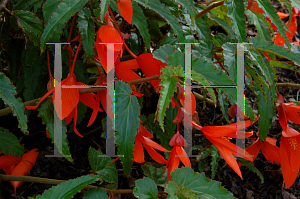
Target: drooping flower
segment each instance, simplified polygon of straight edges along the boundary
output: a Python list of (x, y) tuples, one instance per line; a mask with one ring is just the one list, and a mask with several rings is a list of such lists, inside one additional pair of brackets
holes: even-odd
[(180, 161), (186, 166), (190, 166), (191, 168), (191, 163), (189, 158), (184, 149), (183, 150), (183, 146), (187, 147), (185, 139), (183, 137), (179, 132), (179, 124), (177, 124), (177, 132), (172, 138), (169, 143), (170, 146), (174, 146), (173, 147), (169, 156), (169, 158), (166, 166), (164, 172), (168, 168), (167, 176), (169, 181), (171, 177), (171, 174), (169, 174), (175, 170), (175, 168), (178, 168)]
[(288, 126), (287, 125), (287, 129), (283, 129), (281, 138), (280, 149), (280, 160), (282, 171), (283, 177), (285, 184), (286, 188), (288, 188), (293, 185), (297, 177), (299, 172), (300, 161), (300, 150), (299, 146), (300, 142), (300, 133), (294, 129)]
[[(276, 141), (278, 141), (274, 138), (267, 137), (265, 141), (263, 142), (258, 138), (253, 144), (246, 149), (246, 150), (249, 154), (253, 155), (253, 161), (257, 156), (260, 150), (261, 150), (266, 159), (271, 161), (273, 163), (275, 160), (279, 165), (280, 163), (279, 153), (279, 149), (276, 145)], [(259, 133), (260, 132), (257, 132), (257, 136)]]
[[(215, 126), (210, 126), (202, 127), (193, 122), (192, 123), (195, 127), (199, 128), (210, 142), (216, 146), (220, 153), (223, 158), (227, 163), (243, 180), (242, 175), (237, 162), (233, 155), (237, 155), (241, 157), (250, 161), (253, 161), (253, 159), (248, 152), (244, 150), (236, 145), (228, 141), (229, 139), (234, 138), (244, 137), (245, 138), (249, 137), (254, 133), (252, 132), (246, 132), (240, 131), (243, 129), (248, 127), (252, 124), (250, 120), (245, 120), (247, 121), (244, 121), (245, 126), (243, 128), (242, 125), (237, 125), (241, 122), (230, 124), (231, 125)], [(256, 118), (255, 122), (256, 122), (258, 118)]]
[(160, 145), (146, 137), (154, 138), (152, 137), (154, 136), (150, 133), (140, 124), (137, 134), (135, 138), (135, 142), (133, 156), (133, 161), (138, 162), (136, 163), (141, 163), (145, 162), (144, 157), (144, 147), (152, 158), (157, 162), (163, 164), (167, 164), (167, 160), (161, 155), (154, 150), (155, 149), (165, 152), (171, 152), (169, 151)]

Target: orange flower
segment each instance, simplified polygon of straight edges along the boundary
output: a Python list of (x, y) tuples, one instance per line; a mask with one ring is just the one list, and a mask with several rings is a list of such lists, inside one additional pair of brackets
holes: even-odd
[[(252, 124), (250, 120), (246, 120), (248, 121), (245, 121), (245, 127), (241, 128), (240, 125), (236, 125), (239, 123), (234, 123), (229, 125), (217, 126), (210, 126), (202, 127), (193, 122), (192, 123), (195, 127), (199, 128), (211, 143), (214, 144), (219, 151), (221, 155), (227, 163), (243, 180), (242, 175), (237, 162), (233, 155), (238, 155), (250, 161), (254, 161), (252, 157), (243, 157), (244, 155), (249, 156), (251, 155), (246, 151), (243, 154), (243, 149), (228, 141), (228, 139), (235, 138), (239, 138), (239, 135), (244, 134), (244, 137), (249, 137), (254, 133), (250, 132), (243, 132), (239, 130), (241, 130), (248, 127)], [(255, 121), (256, 122), (258, 118), (258, 116)]]
[(145, 147), (145, 148), (151, 157), (157, 162), (163, 164), (167, 164), (167, 160), (153, 149), (154, 148), (161, 151), (166, 152), (171, 152), (169, 151), (160, 145), (146, 137), (154, 138), (153, 137), (153, 135), (151, 134), (140, 124), (135, 140), (134, 150), (133, 155), (134, 156), (133, 161), (138, 162), (136, 163), (141, 163), (145, 162), (144, 157), (144, 151), (143, 147)]
[[(273, 138), (267, 137), (265, 141), (263, 142), (258, 138), (253, 144), (246, 149), (246, 150), (249, 154), (253, 155), (253, 161), (257, 156), (260, 150), (262, 150), (262, 152), (267, 160), (269, 160), (273, 163), (275, 160), (279, 165), (280, 163), (279, 153), (279, 149), (276, 145), (276, 142), (277, 140)], [(258, 135), (258, 132), (257, 133)]]
[(280, 159), (283, 177), (285, 184), (286, 188), (288, 188), (293, 185), (297, 177), (299, 172), (300, 161), (300, 150), (299, 146), (300, 140), (300, 133), (294, 129), (288, 126), (282, 132), (280, 147)]
[(168, 169), (168, 174), (167, 172), (168, 181), (169, 181), (171, 177), (170, 173), (174, 171), (179, 165), (179, 162), (182, 161), (185, 166), (190, 166), (191, 168), (191, 164), (190, 160), (182, 146), (187, 146), (186, 143), (186, 142), (182, 136), (179, 132), (179, 122), (177, 125), (177, 132), (172, 138), (169, 143), (170, 146), (174, 146), (171, 151), (167, 164), (164, 171), (164, 173), (167, 167)]

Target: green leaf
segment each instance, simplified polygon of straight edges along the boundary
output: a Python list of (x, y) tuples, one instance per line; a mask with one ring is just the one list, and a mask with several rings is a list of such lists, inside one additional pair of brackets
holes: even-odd
[(94, 54), (94, 42), (95, 28), (93, 20), (91, 18), (91, 13), (89, 9), (88, 8), (84, 8), (78, 15), (79, 16), (78, 23), (78, 28), (80, 35), (81, 33), (81, 38), (86, 55), (87, 59), (92, 59), (92, 58)]
[(0, 96), (5, 104), (11, 107), (11, 108), (15, 117), (16, 115), (19, 122), (18, 128), (25, 133), (27, 132), (27, 116), (23, 113), (25, 112), (23, 104), (20, 98), (16, 99), (13, 95), (17, 94), (16, 89), (10, 81), (4, 74), (0, 72)]
[(236, 61), (237, 57), (237, 49), (235, 44), (226, 43), (222, 45), (224, 58), (224, 65), (227, 66), (228, 74), (229, 72), (230, 79), (236, 83), (237, 77), (237, 65)]
[[(165, 173), (164, 172), (165, 167), (160, 164), (151, 162), (146, 162), (145, 164), (141, 166), (143, 170), (145, 175), (147, 176), (157, 184), (160, 185), (166, 184), (167, 182), (167, 169)], [(163, 179), (162, 177), (162, 181), (161, 178), (164, 173)]]
[(116, 132), (115, 137), (115, 141), (118, 146), (118, 154), (124, 156), (119, 158), (122, 162), (124, 169), (124, 173), (129, 176), (131, 171), (133, 154), (135, 138), (140, 123), (139, 118), (140, 113), (140, 109), (137, 98), (132, 94), (132, 90), (129, 85), (121, 81), (116, 81), (115, 84), (115, 124), (117, 124), (115, 128)]
[(212, 58), (214, 54), (213, 50), (215, 49), (214, 44), (212, 40), (200, 40), (196, 43), (199, 45), (195, 45), (193, 48), (193, 50), (199, 52), (203, 57)]
[(294, 7), (298, 7), (296, 8), (300, 9), (300, 1), (298, 0), (291, 0), (291, 6)]
[(25, 101), (29, 101), (30, 100), (35, 99), (35, 95), (37, 91), (39, 86), (40, 86), (40, 82), (42, 77), (42, 70), (44, 65), (45, 67), (45, 57), (43, 56), (39, 56), (32, 66), (29, 67), (24, 64), (23, 63), (24, 77), (25, 81), (24, 82), (25, 86), (24, 95)]
[(211, 179), (214, 179), (216, 170), (220, 156), (220, 154), (217, 148), (213, 145), (213, 147), (211, 151), (212, 160), (211, 162), (212, 170), (212, 174)]
[(165, 121), (166, 125), (166, 131), (168, 134), (169, 135), (173, 134), (175, 132), (176, 126), (178, 124), (173, 123), (173, 121), (175, 118), (177, 114), (178, 108), (177, 109), (176, 105), (174, 109), (173, 106), (169, 106), (169, 107), (166, 111), (166, 117)]
[(242, 165), (247, 167), (254, 172), (260, 177), (261, 181), (261, 183), (264, 183), (264, 179), (263, 176), (260, 171), (256, 168), (252, 162), (243, 158), (237, 157), (235, 157)]
[(28, 41), (26, 45), (26, 49), (23, 51), (26, 52), (25, 62), (26, 66), (32, 66), (34, 62), (38, 57), (39, 55), (37, 49), (33, 44), (31, 41)]
[[(54, 31), (60, 34), (62, 30), (62, 24), (66, 23), (70, 17), (74, 15), (77, 12), (86, 4), (88, 0), (64, 0), (59, 4), (57, 8), (53, 13), (48, 22), (44, 30), (41, 40), (41, 51), (43, 54), (47, 40), (52, 37)], [(44, 11), (45, 13), (45, 8)]]
[(144, 42), (145, 42), (145, 46), (149, 49), (150, 49), (150, 37), (147, 25), (147, 23), (145, 23), (146, 19), (142, 10), (137, 3), (136, 3), (132, 1), (133, 13), (132, 20), (132, 24), (136, 26), (140, 33), (143, 38)]
[(101, 8), (100, 14), (100, 18), (103, 23), (103, 19), (106, 13), (108, 5), (109, 5), (110, 0), (101, 0), (100, 5), (100, 10)]
[(84, 195), (83, 199), (108, 199), (108, 197), (106, 191), (99, 187), (97, 188), (93, 188), (85, 192)]
[(150, 179), (146, 177), (142, 178), (144, 179), (140, 179), (135, 181), (136, 187), (134, 187), (133, 192), (134, 196), (138, 198), (149, 199), (156, 199), (158, 195), (158, 192), (156, 184)]
[(260, 70), (260, 71), (265, 79), (270, 86), (273, 82), (271, 78), (267, 67), (265, 63), (264, 62), (262, 57), (258, 51), (252, 48), (249, 48), (248, 50), (251, 57), (251, 60), (257, 64), (257, 65), (256, 69)]
[(191, 17), (192, 21), (192, 23), (194, 22), (196, 13), (195, 10), (194, 1), (192, 0), (176, 0), (174, 1), (182, 5), (183, 8), (187, 9), (187, 10)]
[(92, 170), (102, 177), (104, 181), (111, 183), (116, 183), (114, 184), (118, 185), (118, 173), (116, 168), (115, 163), (113, 163), (107, 166), (104, 166), (112, 162), (112, 160), (109, 156), (105, 155), (104, 156), (106, 157), (103, 157), (103, 153), (99, 150), (100, 151), (96, 151), (94, 148), (90, 147), (88, 154), (90, 163)]
[(158, 60), (159, 60), (164, 63), (168, 64), (167, 58), (173, 53), (174, 53), (175, 49), (175, 47), (168, 44), (166, 44), (162, 46), (158, 49), (153, 52), (153, 57)]
[(289, 48), (290, 48), (290, 44), (287, 38), (287, 36), (285, 32), (285, 30), (289, 31), (285, 24), (282, 21), (277, 14), (277, 12), (272, 5), (270, 1), (261, 0), (257, 0), (257, 2), (260, 8), (262, 8), (265, 12), (266, 15), (271, 21), (277, 27), (280, 34), (284, 39), (288, 47)]
[(43, 10), (44, 18), (46, 22), (49, 21), (52, 15), (58, 7), (59, 5), (62, 1), (63, 0), (53, 0), (49, 1), (46, 1), (43, 6)]
[(7, 129), (0, 127), (0, 152), (2, 152), (4, 154), (10, 154), (13, 156), (17, 156), (19, 157), (23, 155), (24, 153), (24, 146), (20, 144), (15, 135), (11, 133)]
[(15, 15), (18, 25), (26, 34), (29, 38), (29, 39), (33, 41), (34, 45), (39, 46), (40, 44), (40, 39), (42, 34), (43, 28), (43, 22), (34, 14), (28, 11), (17, 10), (17, 11), (12, 12), (12, 15)]
[(161, 4), (159, 0), (155, 0), (147, 1), (147, 3), (143, 0), (134, 0), (138, 3), (156, 12), (164, 18), (166, 19), (166, 20), (171, 26), (175, 33), (178, 37), (179, 42), (184, 42), (185, 40), (182, 29), (178, 21), (177, 20), (163, 4)]
[(224, 117), (229, 124), (230, 122), (229, 123), (228, 110), (229, 112), (228, 107), (228, 100), (226, 98), (226, 94), (224, 93), (219, 93), (218, 96), (218, 100), (220, 104), (220, 108), (222, 112)]
[(196, 18), (195, 22), (196, 26), (197, 35), (200, 41), (201, 40), (210, 40), (211, 38), (211, 33), (209, 25), (206, 21), (200, 18)]
[[(46, 129), (49, 133), (52, 140), (52, 144), (53, 142), (60, 153), (65, 156), (65, 157), (68, 161), (73, 162), (69, 149), (68, 142), (66, 134), (67, 130), (65, 121), (62, 121), (62, 125), (60, 129), (59, 128), (57, 124), (57, 129), (54, 128), (54, 114), (53, 112), (54, 108), (51, 99), (48, 99), (41, 103), (38, 109), (39, 112), (38, 116), (42, 118), (43, 120), (43, 124), (47, 125), (46, 126)], [(61, 136), (54, 136), (54, 131), (58, 132), (57, 133), (61, 132)]]
[(258, 114), (260, 115), (259, 122), (259, 130), (260, 140), (263, 141), (266, 139), (267, 135), (269, 132), (269, 128), (270, 128), (272, 124), (272, 120), (274, 115), (274, 110), (272, 105), (273, 105), (271, 97), (271, 93), (269, 89), (264, 85), (263, 86), (263, 90), (266, 94), (267, 98), (267, 101), (264, 100), (263, 94), (261, 91), (257, 91), (258, 103), (257, 101), (258, 109)]
[(258, 50), (264, 51), (266, 52), (275, 54), (275, 55), (289, 59), (295, 62), (299, 65), (300, 65), (300, 56), (292, 52), (287, 49), (277, 45), (270, 41), (265, 41), (263, 40), (259, 37), (250, 37), (249, 39), (253, 46), (254, 47)]
[(167, 63), (169, 66), (178, 67), (176, 66), (181, 67), (182, 67), (182, 70), (185, 65), (185, 58), (184, 54), (178, 51), (176, 51), (173, 53), (168, 57), (167, 58)]
[(43, 0), (18, 0), (16, 4), (14, 6), (12, 10), (14, 11), (17, 10), (30, 11), (33, 6), (34, 8), (34, 12), (36, 13), (38, 8), (42, 6)]
[(91, 183), (93, 183), (98, 180), (99, 180), (99, 176), (93, 175), (88, 175), (86, 176), (82, 176), (78, 178), (70, 180), (69, 180), (51, 188), (50, 189), (45, 191), (41, 196), (37, 196), (36, 199), (69, 199), (86, 186)]
[(284, 62), (270, 60), (270, 65), (274, 67), (277, 67), (291, 70), (296, 71), (296, 72), (300, 70), (296, 67), (292, 65), (290, 65)]
[(209, 16), (211, 20), (215, 21), (217, 23), (229, 34), (231, 38), (236, 38), (236, 37), (231, 27), (222, 19), (218, 17), (215, 17)]
[[(36, 13), (39, 8), (40, 8), (43, 3), (43, 0), (18, 0), (16, 4), (14, 5), (13, 10), (24, 10), (29, 11), (31, 10), (35, 12)], [(33, 8), (35, 9), (32, 9)]]
[(228, 17), (231, 17), (232, 27), (235, 32), (237, 38), (239, 42), (247, 42), (246, 37), (246, 28), (247, 30), (245, 23), (244, 8), (243, 1), (239, 0), (225, 0), (224, 5), (227, 5), (228, 9)]
[(166, 67), (162, 69), (161, 82), (160, 84), (161, 88), (159, 92), (160, 92), (159, 102), (158, 103), (156, 113), (156, 120), (158, 121), (161, 128), (164, 132), (164, 122), (163, 122), (166, 110), (169, 106), (169, 104), (173, 95), (173, 94), (176, 90), (176, 84), (177, 80), (174, 76), (173, 72), (172, 67)]
[(234, 198), (232, 194), (228, 191), (219, 185), (222, 183), (215, 181), (211, 180), (207, 178), (206, 178), (204, 173), (198, 174), (200, 173), (194, 173), (192, 169), (189, 167), (184, 167), (180, 169), (175, 168), (175, 171), (171, 173), (171, 182), (170, 180), (167, 186), (166, 192), (170, 193), (170, 195), (174, 195), (179, 193), (191, 195), (191, 197), (193, 193), (196, 197), (194, 198), (209, 199), (213, 199), (211, 198), (220, 199), (230, 199)]
[(250, 10), (246, 10), (245, 13), (246, 14), (250, 24), (256, 25), (255, 26), (257, 30), (257, 34), (262, 37), (262, 39), (267, 41), (271, 41), (272, 37), (271, 38), (270, 29), (269, 31), (268, 27), (264, 21), (260, 19), (257, 15), (263, 16), (262, 15), (262, 14), (257, 13)]

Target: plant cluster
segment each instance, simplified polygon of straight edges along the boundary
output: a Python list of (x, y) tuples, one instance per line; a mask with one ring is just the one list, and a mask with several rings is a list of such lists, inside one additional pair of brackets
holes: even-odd
[[(0, 118), (10, 113), (17, 117), (20, 130), (27, 135), (36, 132), (28, 132), (27, 121), (32, 109), (38, 111), (38, 117), (42, 118), (46, 134), (52, 141), (60, 153), (70, 162), (74, 162), (70, 151), (68, 137), (72, 131), (81, 138), (85, 136), (85, 132), (77, 130), (77, 126), (85, 117), (89, 118), (88, 127), (96, 121), (99, 112), (105, 112), (108, 116), (102, 120), (103, 129), (111, 123), (115, 131), (116, 154), (121, 157), (114, 159), (93, 148), (89, 149), (88, 156), (93, 173), (66, 181), (49, 179), (26, 177), (39, 159), (37, 149), (29, 149), (21, 144), (17, 137), (7, 129), (0, 127), (0, 167), (7, 175), (0, 174), (0, 181), (10, 181), (16, 195), (18, 187), (25, 181), (54, 184), (58, 184), (35, 198), (71, 198), (79, 191), (84, 192), (84, 198), (114, 198), (115, 194), (133, 193), (137, 198), (158, 198), (166, 193), (169, 198), (233, 198), (232, 194), (213, 180), (218, 162), (221, 156), (242, 180), (240, 166), (244, 165), (256, 172), (263, 182), (262, 174), (252, 164), (261, 149), (266, 159), (281, 166), (284, 183), (286, 188), (292, 187), (298, 175), (300, 166), (300, 133), (291, 127), (287, 120), (300, 125), (300, 108), (297, 102), (284, 102), (283, 96), (279, 94), (275, 67), (288, 69), (299, 73), (300, 57), (299, 43), (294, 40), (296, 32), (300, 6), (300, 0), (281, 0), (281, 4), (286, 8), (288, 14), (276, 11), (270, 1), (262, 0), (229, 0), (201, 3), (191, 0), (58, 0), (49, 1), (37, 0), (3, 0), (0, 6), (1, 52), (8, 67), (0, 65)], [(201, 126), (196, 109), (196, 100), (202, 100), (205, 108), (206, 103), (219, 107), (228, 123), (231, 116), (236, 118), (236, 123), (219, 126)], [(242, 92), (233, 87), (237, 84), (237, 43), (244, 43), (244, 72), (245, 85), (258, 99), (256, 104), (251, 104), (246, 96), (243, 111), (237, 105), (237, 94)], [(144, 163), (141, 167), (147, 177), (136, 180), (134, 190), (118, 190), (118, 174), (115, 161), (121, 161), (125, 175), (130, 177), (133, 164)], [(189, 144), (180, 131), (182, 126), (197, 129), (211, 142), (212, 147), (202, 146), (193, 146), (191, 151), (184, 150)], [(196, 158), (200, 171), (204, 159), (211, 153), (212, 179), (207, 179), (203, 173), (194, 172), (189, 155), (198, 153)], [(159, 95), (155, 114), (142, 115), (143, 100), (147, 98), (144, 87), (154, 94)], [(62, 79), (55, 79), (54, 60), (57, 48), (50, 42), (62, 43)], [(279, 147), (276, 143), (276, 139), (267, 136), (277, 111), (282, 133)], [(191, 59), (191, 84), (201, 85), (202, 96), (186, 84), (186, 59)], [(232, 140), (252, 137), (253, 133), (257, 135), (256, 141), (246, 149), (239, 148)], [(246, 35), (246, 21), (256, 27), (257, 32), (255, 38)], [(112, 71), (115, 91), (106, 89)], [(257, 121), (259, 131), (245, 132), (245, 128), (249, 127)], [(192, 46), (191, 57), (187, 58), (184, 44)], [(61, 123), (60, 136), (57, 140), (56, 116)], [(106, 182), (104, 186), (88, 185), (97, 181)], [(144, 148), (153, 161), (147, 163)], [(92, 111), (91, 115), (86, 114), (88, 106)], [(61, 96), (59, 104), (56, 97), (59, 92)], [(217, 27), (220, 31), (216, 33), (212, 27)], [(189, 91), (190, 101), (186, 102)], [(88, 88), (93, 85), (98, 88)], [(114, 44), (112, 49), (110, 43)]]

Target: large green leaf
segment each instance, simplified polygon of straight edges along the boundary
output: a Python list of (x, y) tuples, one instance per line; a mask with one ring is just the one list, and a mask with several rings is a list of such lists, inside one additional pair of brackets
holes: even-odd
[(291, 3), (292, 7), (298, 7), (296, 8), (300, 9), (300, 0), (291, 0)]
[(232, 81), (234, 81), (236, 84), (237, 76), (237, 65), (236, 61), (237, 57), (237, 50), (236, 45), (228, 43), (226, 43), (222, 45), (224, 58), (224, 65), (227, 66), (227, 69), (230, 77)]
[(174, 54), (175, 48), (175, 47), (168, 44), (166, 44), (162, 46), (158, 49), (153, 52), (153, 57), (156, 59), (161, 61), (162, 62), (167, 64), (168, 63), (167, 59), (173, 52)]
[(29, 101), (30, 100), (35, 99), (35, 95), (40, 85), (40, 81), (42, 77), (42, 70), (44, 65), (45, 67), (45, 61), (44, 56), (39, 56), (32, 66), (27, 66), (24, 64), (23, 63), (24, 77), (25, 81), (24, 82), (25, 86), (24, 95), (25, 101)]
[(271, 85), (273, 82), (273, 80), (272, 80), (267, 67), (263, 60), (262, 56), (260, 54), (256, 49), (250, 48), (248, 50), (251, 57), (251, 60), (256, 63), (257, 66), (256, 69), (260, 70), (264, 78), (269, 85)]
[(42, 34), (43, 28), (43, 22), (34, 14), (28, 11), (17, 10), (17, 11), (12, 12), (12, 15), (15, 15), (17, 20), (18, 26), (26, 33), (30, 40), (32, 40), (35, 45), (38, 46), (40, 45), (40, 39)]
[(101, 179), (99, 176), (93, 175), (88, 175), (86, 176), (82, 176), (78, 178), (66, 181), (56, 186), (54, 186), (48, 190), (45, 191), (41, 196), (37, 196), (36, 199), (69, 199), (71, 198), (78, 192), (82, 189), (89, 184)]
[[(147, 162), (145, 164), (141, 166), (144, 172), (144, 174), (154, 181), (157, 184), (166, 184), (167, 182), (167, 169), (165, 173), (164, 172), (165, 167), (160, 164), (157, 163)], [(163, 174), (163, 178), (161, 178), (162, 176)]]
[(36, 13), (38, 8), (42, 5), (43, 1), (44, 0), (18, 0), (16, 4), (14, 6), (12, 10), (14, 11), (17, 10), (30, 11), (33, 6), (34, 8), (34, 12)]
[(83, 199), (108, 199), (108, 197), (106, 191), (99, 187), (97, 188), (93, 188), (85, 192), (84, 195)]
[[(63, 0), (58, 6), (51, 16), (44, 30), (41, 40), (41, 52), (43, 52), (45, 48), (46, 43), (51, 36), (52, 38), (53, 32), (61, 33), (62, 29), (62, 24), (66, 23), (69, 19), (72, 16), (77, 12), (86, 4), (88, 0)], [(45, 13), (45, 8), (44, 11)]]
[(177, 80), (174, 76), (173, 72), (172, 67), (164, 67), (166, 68), (162, 69), (161, 82), (160, 84), (161, 88), (159, 92), (160, 92), (159, 102), (158, 103), (156, 113), (156, 120), (158, 121), (161, 128), (164, 132), (164, 122), (163, 122), (166, 110), (169, 106), (170, 102), (174, 92), (176, 91), (176, 84)]
[(292, 65), (290, 65), (284, 62), (270, 60), (270, 65), (274, 67), (277, 67), (291, 70), (296, 71), (296, 72), (300, 70), (296, 67)]
[(261, 91), (257, 91), (258, 101), (257, 103), (258, 107), (258, 114), (260, 115), (259, 122), (259, 130), (260, 140), (264, 141), (266, 138), (270, 128), (272, 124), (272, 120), (274, 115), (273, 103), (272, 102), (271, 93), (269, 89), (264, 85), (263, 86), (263, 91), (266, 93), (267, 101), (264, 99), (263, 94)]
[(135, 138), (140, 123), (139, 119), (140, 111), (140, 107), (137, 98), (132, 94), (132, 90), (129, 85), (120, 80), (115, 83), (115, 125), (116, 123), (115, 130), (117, 131), (115, 135), (115, 141), (118, 146), (118, 154), (124, 156), (120, 158), (122, 162), (124, 169), (124, 173), (129, 176), (131, 171), (133, 154)]
[(103, 19), (107, 11), (107, 8), (109, 4), (110, 0), (101, 0), (100, 5), (100, 10), (101, 8), (100, 14), (100, 18), (102, 22), (103, 20)]
[[(65, 121), (62, 121), (62, 128), (60, 129), (55, 129), (54, 126), (54, 115), (53, 111), (54, 109), (52, 101), (49, 98), (42, 103), (41, 104), (38, 109), (39, 113), (38, 116), (42, 118), (43, 120), (43, 124), (47, 125), (46, 126), (46, 129), (49, 133), (52, 140), (52, 144), (53, 142), (60, 153), (65, 156), (68, 161), (73, 162), (69, 149), (68, 142), (66, 134), (67, 130)], [(61, 136), (54, 136), (54, 131), (57, 131), (59, 134), (61, 131)]]
[(257, 2), (260, 8), (262, 8), (265, 12), (266, 15), (271, 21), (277, 27), (280, 34), (284, 39), (288, 47), (290, 48), (290, 44), (288, 40), (287, 36), (285, 32), (285, 30), (287, 30), (289, 31), (285, 24), (282, 21), (277, 14), (277, 12), (274, 8), (270, 1), (261, 0), (257, 0)]
[(218, 17), (215, 17), (209, 16), (211, 20), (215, 21), (217, 23), (222, 27), (223, 27), (224, 30), (228, 33), (230, 37), (235, 38), (236, 38), (236, 37), (232, 29), (232, 27), (231, 27), (222, 19)]
[(175, 33), (178, 37), (179, 42), (184, 42), (185, 40), (182, 29), (178, 21), (177, 20), (163, 4), (158, 0), (153, 0), (145, 2), (144, 0), (134, 0), (138, 3), (156, 12), (164, 18), (165, 18), (168, 23), (170, 24), (173, 29)]
[(196, 27), (197, 35), (200, 40), (207, 40), (211, 39), (211, 33), (210, 28), (208, 22), (200, 18), (196, 18), (195, 22)]
[(247, 30), (245, 23), (244, 8), (243, 1), (239, 0), (225, 0), (224, 5), (227, 5), (228, 9), (228, 17), (231, 17), (232, 27), (235, 32), (237, 38), (239, 42), (247, 42), (246, 37), (246, 28)]
[(232, 194), (224, 188), (220, 186), (221, 182), (214, 181), (206, 178), (204, 173), (194, 173), (190, 167), (184, 167), (180, 169), (176, 168), (174, 172), (171, 173), (171, 181), (168, 183), (165, 191), (168, 193), (170, 197), (173, 196), (173, 197), (180, 193), (186, 197), (184, 198), (188, 198), (215, 199), (230, 199), (234, 198)]
[(138, 198), (149, 199), (156, 199), (158, 195), (158, 192), (156, 184), (150, 179), (146, 177), (142, 178), (144, 179), (140, 179), (135, 181), (136, 187), (134, 187), (133, 192), (134, 196)]
[[(100, 151), (97, 151), (93, 148), (90, 147), (88, 154), (90, 163), (92, 170), (102, 177), (104, 181), (111, 183), (116, 183), (114, 184), (118, 185), (118, 173), (116, 168), (115, 163), (108, 165), (112, 160), (109, 156), (105, 155), (105, 157), (103, 157), (103, 153), (99, 150)], [(107, 165), (109, 166), (104, 166)]]
[(300, 56), (292, 52), (287, 49), (277, 45), (270, 41), (265, 41), (263, 40), (259, 37), (250, 37), (249, 39), (253, 46), (259, 50), (275, 54), (275, 55), (289, 59), (295, 62), (299, 65), (300, 65)]
[(94, 44), (95, 26), (93, 21), (91, 18), (91, 13), (89, 9), (88, 8), (84, 8), (79, 14), (78, 24), (78, 28), (80, 35), (81, 33), (81, 38), (85, 52), (87, 59), (92, 59), (92, 58), (94, 54)]
[(176, 0), (174, 1), (182, 5), (183, 8), (187, 9), (187, 10), (190, 15), (190, 19), (191, 17), (192, 23), (193, 23), (195, 19), (195, 15), (197, 14), (195, 9), (194, 2), (193, 0)]
[(147, 25), (147, 23), (145, 23), (146, 19), (146, 17), (144, 15), (142, 10), (137, 3), (133, 2), (132, 3), (133, 9), (132, 24), (136, 26), (140, 33), (143, 38), (144, 42), (145, 42), (145, 46), (149, 49), (150, 49), (150, 37)]
[(250, 24), (256, 25), (255, 26), (257, 30), (257, 34), (262, 37), (262, 39), (267, 41), (271, 41), (272, 37), (271, 38), (270, 29), (269, 31), (268, 27), (264, 21), (257, 16), (258, 15), (263, 15), (258, 13), (257, 13), (250, 10), (246, 10), (245, 13), (246, 14)]
[(23, 155), (24, 153), (24, 146), (20, 144), (15, 135), (11, 133), (7, 129), (0, 127), (0, 152), (2, 152), (4, 154), (10, 154), (13, 156), (17, 156), (19, 157)]
[(18, 128), (25, 133), (27, 132), (27, 117), (24, 113), (25, 110), (22, 102), (20, 98), (16, 99), (13, 95), (17, 94), (16, 89), (10, 81), (4, 74), (0, 72), (0, 97), (4, 102), (6, 104), (11, 107), (11, 108), (15, 117), (16, 115), (19, 122)]

